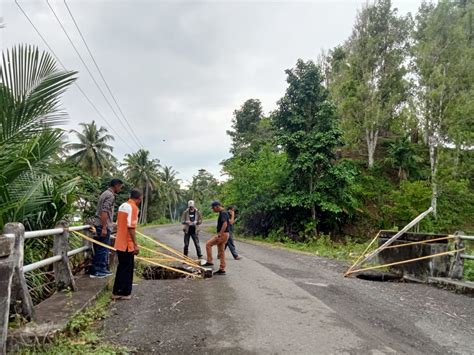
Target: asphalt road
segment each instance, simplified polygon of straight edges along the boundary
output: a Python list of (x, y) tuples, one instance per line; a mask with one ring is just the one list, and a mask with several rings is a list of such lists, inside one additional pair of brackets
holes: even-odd
[[(463, 354), (474, 354), (474, 299), (425, 285), (407, 283), (377, 282), (341, 277), (347, 266), (341, 262), (267, 246), (237, 242), (237, 248), (243, 259), (235, 262), (228, 251), (227, 275), (204, 280), (170, 280), (142, 281), (134, 288), (132, 300), (112, 303), (111, 315), (104, 323), (104, 334), (107, 340), (135, 349), (137, 353), (202, 354)], [(179, 226), (167, 226), (148, 229), (147, 233), (172, 246), (182, 249), (182, 233)], [(201, 248), (210, 235), (202, 231), (201, 236)], [(190, 250), (191, 257), (195, 251), (192, 244)]]

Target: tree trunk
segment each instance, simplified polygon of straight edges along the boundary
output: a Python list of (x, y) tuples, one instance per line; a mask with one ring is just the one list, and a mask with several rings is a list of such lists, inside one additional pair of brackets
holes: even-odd
[(377, 143), (378, 135), (379, 132), (378, 129), (374, 130), (375, 129), (366, 129), (366, 137), (368, 153), (368, 168), (372, 168), (374, 164), (374, 156)]
[(428, 140), (429, 146), (430, 165), (431, 171), (431, 184), (432, 192), (431, 205), (433, 209), (433, 214), (436, 219), (437, 215), (437, 193), (438, 195), (437, 186), (437, 176), (438, 154), (438, 142), (436, 136), (430, 136)]
[(174, 221), (172, 210), (171, 203), (171, 201), (168, 201), (168, 206), (170, 217), (171, 220)]
[(461, 145), (458, 140), (455, 145), (455, 149), (454, 168), (453, 176), (456, 178), (459, 174), (459, 170), (461, 151)]
[[(311, 216), (315, 226), (315, 230), (314, 231), (316, 237), (318, 234), (317, 223), (317, 219), (316, 206), (313, 202), (311, 205)], [(314, 190), (314, 179), (312, 171), (311, 173), (309, 185), (310, 195), (312, 197)]]
[(140, 211), (139, 222), (137, 223), (142, 224), (143, 224), (143, 220), (144, 204), (144, 200), (143, 198), (140, 204)]

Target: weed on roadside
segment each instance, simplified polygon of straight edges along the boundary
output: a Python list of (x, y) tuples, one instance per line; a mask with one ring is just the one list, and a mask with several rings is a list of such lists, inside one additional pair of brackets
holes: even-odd
[(51, 343), (39, 345), (32, 347), (24, 346), (16, 353), (25, 355), (36, 354), (129, 354), (129, 349), (105, 342), (100, 335), (100, 326), (98, 323), (106, 317), (108, 313), (108, 307), (110, 302), (111, 296), (110, 290), (105, 290), (99, 297), (93, 305), (76, 315), (68, 324), (65, 330), (59, 334), (55, 336)]

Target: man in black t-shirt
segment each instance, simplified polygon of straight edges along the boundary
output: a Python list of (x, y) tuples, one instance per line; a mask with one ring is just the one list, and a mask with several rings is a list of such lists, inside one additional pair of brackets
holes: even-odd
[(188, 256), (190, 238), (192, 238), (195, 246), (198, 258), (200, 259), (202, 258), (202, 254), (199, 242), (198, 233), (199, 235), (199, 227), (202, 222), (202, 217), (200, 212), (195, 208), (195, 204), (193, 200), (188, 201), (188, 209), (183, 212), (181, 219), (183, 225), (184, 237), (184, 255)]
[(213, 266), (212, 247), (217, 244), (218, 252), (218, 257), (220, 260), (220, 266), (219, 270), (214, 273), (214, 275), (226, 275), (225, 268), (226, 265), (225, 260), (225, 246), (229, 237), (230, 221), (229, 214), (225, 210), (219, 201), (214, 201), (211, 206), (214, 212), (219, 213), (217, 225), (217, 235), (213, 236), (206, 244), (207, 262), (204, 266)]

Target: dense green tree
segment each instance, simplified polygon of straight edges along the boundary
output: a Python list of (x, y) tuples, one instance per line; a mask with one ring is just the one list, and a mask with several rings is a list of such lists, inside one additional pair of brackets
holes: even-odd
[(315, 229), (317, 229), (323, 215), (336, 215), (343, 212), (343, 196), (347, 181), (351, 173), (335, 164), (336, 155), (335, 150), (341, 143), (341, 132), (338, 126), (338, 121), (335, 107), (328, 99), (328, 90), (322, 86), (323, 79), (318, 67), (311, 61), (305, 62), (299, 59), (295, 68), (286, 71), (288, 86), (285, 96), (279, 101), (279, 107), (273, 118), (277, 131), (277, 139), (287, 154), (290, 173), (287, 195), (281, 201), (284, 205), (310, 210)]
[(271, 229), (276, 229), (284, 226), (285, 221), (282, 217), (282, 209), (278, 203), (284, 191), (288, 177), (287, 155), (283, 152), (276, 152), (273, 146), (267, 145), (262, 147), (250, 160), (238, 156), (228, 160), (224, 166), (224, 172), (229, 176), (229, 180), (224, 184), (222, 193), (226, 204), (237, 206), (240, 212), (239, 217), (242, 229), (249, 235), (268, 235)]
[(429, 153), (431, 169), (431, 181), (432, 195), (431, 202), (435, 216), (437, 213), (439, 149), (444, 145), (454, 142), (459, 151), (463, 145), (472, 144), (473, 107), (472, 103), (474, 70), (474, 53), (471, 42), (470, 33), (466, 29), (465, 17), (466, 9), (452, 1), (441, 1), (437, 4), (422, 3), (416, 18), (416, 28), (413, 35), (415, 43), (413, 47), (413, 52), (417, 82), (417, 101), (426, 142), (429, 148)]
[(210, 204), (213, 200), (217, 198), (219, 190), (219, 184), (217, 180), (211, 173), (204, 169), (200, 169), (197, 175), (193, 176), (191, 184), (189, 187), (189, 197), (195, 201), (197, 205), (203, 212), (208, 213), (210, 212)]
[(261, 102), (256, 99), (249, 99), (237, 110), (234, 111), (234, 116), (232, 120), (232, 129), (226, 132), (232, 139), (231, 154), (249, 157), (263, 144), (266, 144), (272, 137), (271, 125), (269, 124), (269, 120), (264, 117)]
[(357, 17), (352, 34), (343, 47), (338, 47), (331, 52), (329, 61), (332, 67), (328, 82), (332, 94), (337, 103), (342, 119), (345, 141), (350, 145), (355, 145), (364, 140), (367, 146), (368, 166), (373, 168), (375, 152), (380, 135), (390, 129), (392, 122), (398, 115), (406, 99), (407, 91), (405, 62), (408, 39), (408, 20), (397, 16), (397, 10), (393, 8), (390, 0), (378, 0), (363, 9)]
[(158, 188), (161, 182), (159, 173), (160, 165), (159, 160), (150, 158), (150, 154), (148, 150), (141, 149), (136, 152), (131, 154), (127, 154), (123, 162), (125, 176), (133, 185), (141, 189), (142, 189), (144, 196), (142, 202), (140, 217), (140, 223), (147, 223), (148, 207), (150, 201), (151, 193)]
[(423, 159), (417, 155), (415, 150), (412, 144), (407, 137), (397, 139), (395, 142), (390, 143), (388, 149), (387, 154), (386, 161), (392, 165), (392, 167), (397, 169), (398, 173), (398, 177), (400, 181), (406, 180), (410, 177), (410, 172), (417, 170), (417, 166), (421, 163)]
[(90, 123), (79, 123), (83, 131), (72, 130), (79, 142), (80, 143), (70, 143), (66, 145), (66, 149), (74, 152), (67, 159), (81, 168), (92, 176), (101, 176), (106, 171), (115, 166), (116, 160), (112, 153), (114, 148), (107, 143), (114, 140), (113, 136), (107, 134), (107, 129), (104, 127), (98, 127), (94, 120)]

